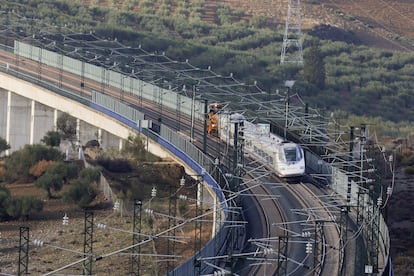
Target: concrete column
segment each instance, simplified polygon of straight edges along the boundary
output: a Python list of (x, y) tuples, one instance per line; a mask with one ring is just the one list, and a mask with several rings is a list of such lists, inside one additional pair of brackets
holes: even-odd
[(53, 130), (56, 131), (57, 131), (57, 124), (58, 114), (58, 110), (56, 109), (54, 109), (53, 120)]
[(0, 137), (4, 139), (6, 139), (7, 117), (8, 109), (8, 93), (7, 91), (0, 88)]
[(87, 142), (93, 140), (97, 140), (99, 137), (99, 128), (86, 122), (83, 120), (82, 119), (79, 123), (79, 131), (80, 129), (79, 135), (79, 139), (83, 145), (86, 145)]
[(50, 131), (54, 129), (54, 109), (35, 101), (35, 105), (34, 112), (32, 115), (33, 121), (33, 143), (38, 143), (41, 141), (48, 131)]
[(8, 104), (7, 133), (6, 138), (11, 147), (11, 152), (19, 149), (30, 143), (30, 138), (31, 110), (31, 100), (13, 93), (9, 92), (8, 100)]
[(101, 140), (100, 142), (101, 148), (106, 149), (104, 150), (111, 149), (116, 149), (118, 150), (123, 148), (123, 140), (116, 136), (102, 129), (101, 130)]
[(99, 145), (100, 145), (101, 148), (102, 146), (102, 130), (100, 127), (98, 130), (98, 137), (97, 137)]
[(76, 120), (76, 142), (79, 147), (81, 145), (80, 134), (80, 120), (78, 117)]
[(34, 100), (32, 100), (31, 103), (31, 110), (30, 127), (30, 135), (29, 142), (32, 146), (34, 143), (34, 134), (35, 116), (35, 108), (36, 104)]
[(123, 141), (120, 137), (119, 139), (119, 150), (120, 152), (123, 148)]
[[(7, 94), (7, 106), (6, 123), (6, 134), (5, 138), (8, 144), (10, 144), (10, 128), (11, 128), (10, 124), (10, 120), (11, 100), (11, 91), (8, 91)], [(5, 152), (7, 156), (10, 154), (10, 150), (9, 149)]]

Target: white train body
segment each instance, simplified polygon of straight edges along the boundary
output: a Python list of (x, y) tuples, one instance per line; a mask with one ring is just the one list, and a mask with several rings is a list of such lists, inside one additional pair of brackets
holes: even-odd
[(301, 146), (295, 143), (284, 141), (284, 139), (272, 133), (267, 125), (259, 124), (257, 125), (247, 121), (244, 118), (242, 114), (229, 114), (223, 113), (219, 114), (218, 127), (218, 134), (220, 139), (232, 145), (234, 144), (234, 135), (235, 123), (243, 121), (244, 126), (239, 131), (243, 131), (244, 141), (244, 148), (245, 152), (253, 156), (267, 166), (273, 169), (279, 177), (295, 177), (305, 175), (305, 161), (304, 152)]

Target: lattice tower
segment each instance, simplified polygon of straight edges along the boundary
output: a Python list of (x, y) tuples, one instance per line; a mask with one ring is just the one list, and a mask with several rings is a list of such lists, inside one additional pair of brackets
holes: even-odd
[(302, 42), (301, 19), (301, 15), (300, 0), (289, 0), (288, 5), (288, 10), (286, 19), (285, 30), (283, 41), (281, 56), (281, 64), (288, 63), (296, 63), (303, 66), (303, 55)]

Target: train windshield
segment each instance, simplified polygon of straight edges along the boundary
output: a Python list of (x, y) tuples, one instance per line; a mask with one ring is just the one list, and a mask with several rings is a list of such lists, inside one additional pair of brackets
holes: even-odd
[(299, 147), (295, 146), (293, 147), (286, 147), (284, 148), (285, 158), (287, 162), (294, 162), (299, 161), (302, 157), (302, 153)]

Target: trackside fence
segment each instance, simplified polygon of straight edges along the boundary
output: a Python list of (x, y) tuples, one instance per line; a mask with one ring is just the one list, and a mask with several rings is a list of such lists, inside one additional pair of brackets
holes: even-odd
[[(67, 72), (69, 72), (80, 77), (80, 83), (84, 78), (96, 81), (102, 85), (102, 92), (104, 92), (105, 86), (110, 86), (115, 87), (128, 94), (137, 96), (165, 107), (173, 109), (179, 108), (181, 112), (190, 116), (195, 116), (195, 120), (204, 120), (204, 116), (202, 113), (205, 109), (205, 102), (195, 99), (195, 91), (188, 91), (189, 97), (184, 96), (172, 90), (172, 88), (163, 88), (148, 82), (143, 81), (135, 77), (135, 74), (127, 75), (123, 73), (115, 71), (115, 67), (111, 70), (66, 56), (53, 51), (44, 49), (19, 41), (14, 41), (14, 54), (18, 55), (61, 70)], [(183, 90), (184, 88), (176, 88), (175, 89)]]
[[(371, 262), (373, 257), (378, 263), (378, 275), (383, 275), (390, 259), (390, 240), (388, 227), (380, 211), (380, 206), (377, 205), (377, 201), (370, 197), (367, 189), (362, 187), (346, 171), (325, 162), (317, 155), (307, 151), (306, 156), (307, 168), (309, 173), (313, 173), (316, 177), (320, 176), (326, 183), (343, 201), (345, 205), (351, 206), (353, 210), (357, 213), (361, 220), (361, 224), (364, 241), (369, 254), (378, 254), (376, 255), (371, 255)], [(378, 247), (378, 252), (372, 252), (377, 250), (373, 247)]]
[[(152, 102), (184, 113), (193, 116), (198, 120), (204, 120), (205, 103), (195, 99), (194, 94), (190, 97), (183, 96), (170, 89), (163, 88), (137, 78), (135, 74), (127, 75), (65, 56), (53, 51), (44, 49), (16, 40), (13, 49), (0, 45), (2, 49), (10, 51), (19, 56), (37, 61), (42, 64), (46, 64), (74, 74), (80, 76), (80, 79), (87, 78), (101, 83), (103, 88), (100, 94), (96, 92), (93, 99), (86, 99), (67, 91), (60, 89), (57, 85), (48, 83), (32, 77), (24, 75), (16, 71), (9, 70), (8, 66), (0, 67), (1, 70), (37, 84), (57, 93), (76, 100), (110, 116), (146, 135), (180, 158), (197, 173), (206, 172), (205, 180), (219, 199), (220, 208), (224, 213), (225, 219), (228, 215), (228, 204), (219, 186), (209, 173), (214, 166), (213, 162), (186, 139), (165, 126), (161, 126), (160, 134), (154, 133), (149, 130), (137, 127), (137, 120), (142, 120), (143, 116), (136, 111), (125, 106), (122, 102), (103, 96), (105, 85), (120, 88), (123, 92), (143, 98)], [(310, 152), (306, 152), (307, 168), (313, 173), (320, 176), (330, 188), (351, 206), (358, 204), (362, 205), (361, 215), (366, 219), (364, 225), (364, 237), (366, 241), (372, 233), (377, 233), (378, 246), (379, 250), (378, 256), (380, 265), (378, 274), (383, 274), (389, 259), (390, 242), (388, 228), (374, 201), (366, 194), (361, 197), (362, 188), (349, 177), (345, 171), (325, 162), (318, 156)], [(226, 224), (222, 222), (220, 230), (214, 238), (215, 242), (211, 241), (196, 255), (209, 256), (217, 256), (222, 251), (229, 232)], [(194, 261), (195, 255), (193, 258), (175, 270), (176, 275), (195, 275)], [(211, 270), (205, 266), (197, 268), (199, 272), (206, 273)], [(372, 224), (368, 219), (374, 219), (376, 215), (378, 224)]]
[[(7, 73), (29, 82), (34, 83), (58, 94), (77, 101), (111, 117), (139, 132), (141, 132), (151, 139), (159, 144), (185, 162), (191, 169), (200, 174), (205, 172), (203, 180), (211, 189), (215, 194), (217, 205), (215, 208), (216, 230), (214, 237), (196, 254), (197, 258), (204, 257), (211, 257), (223, 255), (228, 245), (228, 241), (233, 240), (229, 238), (230, 233), (228, 223), (229, 209), (229, 205), (220, 187), (214, 178), (209, 174), (213, 170), (219, 170), (219, 168), (213, 166), (213, 162), (200, 151), (182, 136), (162, 126), (161, 135), (150, 130), (138, 127), (137, 120), (143, 119), (143, 114), (136, 110), (134, 110), (115, 99), (98, 92), (93, 92), (93, 99), (87, 99), (70, 91), (61, 89), (58, 85), (45, 82), (36, 78), (11, 69), (7, 65), (0, 66), (0, 71)], [(191, 258), (171, 272), (175, 275), (195, 275), (196, 271), (194, 265), (195, 255)], [(196, 270), (205, 273), (212, 273), (214, 268), (202, 262)], [(106, 191), (108, 198), (114, 198), (107, 186)], [(169, 141), (174, 141), (181, 146), (177, 146)], [(219, 261), (212, 261), (208, 263), (216, 263)], [(240, 242), (239, 238), (236, 242)]]

